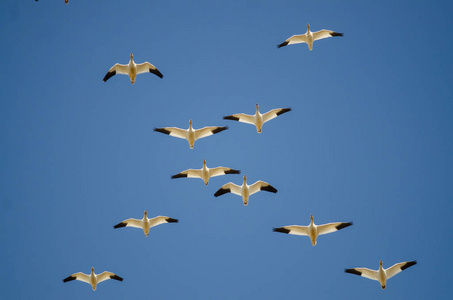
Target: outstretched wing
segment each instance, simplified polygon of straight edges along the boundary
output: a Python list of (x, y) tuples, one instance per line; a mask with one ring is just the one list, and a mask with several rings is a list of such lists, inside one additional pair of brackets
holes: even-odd
[(128, 227), (143, 228), (142, 224), (142, 220), (140, 220), (131, 218), (126, 220), (125, 220), (115, 225), (114, 226), (115, 230), (117, 228)]
[(224, 116), (223, 119), (237, 121), (249, 124), (255, 124), (254, 121), (254, 116), (241, 113), (239, 114), (235, 114), (227, 116)]
[(221, 127), (215, 126), (210, 126), (195, 130), (195, 140), (203, 138), (220, 132), (224, 130), (228, 129), (228, 126)]
[(302, 35), (294, 35), (287, 39), (282, 43), (276, 46), (279, 48), (289, 45), (294, 44), (302, 43), (306, 43), (306, 35), (304, 34), (300, 34)]
[(404, 262), (398, 263), (392, 266), (385, 270), (388, 279), (394, 276), (404, 270), (416, 264), (418, 262), (414, 261), (407, 261), (409, 262)]
[(334, 222), (336, 223), (331, 223), (319, 225), (317, 225), (318, 235), (326, 234), (334, 232), (349, 226), (353, 225), (353, 223), (351, 222)]
[(277, 109), (273, 109), (268, 112), (264, 114), (263, 115), (263, 122), (267, 122), (271, 120), (284, 113), (291, 111), (291, 108), (279, 108)]
[(357, 275), (370, 279), (374, 280), (378, 280), (378, 273), (377, 271), (365, 268), (354, 268), (350, 269), (345, 269), (345, 272)]
[(117, 63), (108, 71), (103, 80), (105, 82), (110, 78), (117, 74), (128, 74), (128, 65), (122, 65)]
[(306, 226), (290, 225), (292, 226), (286, 226), (278, 228), (273, 228), (274, 233), (275, 232), (279, 232), (288, 234), (297, 235), (307, 236), (309, 235), (308, 231), (308, 227)]
[(172, 218), (165, 216), (158, 216), (151, 219), (150, 220), (150, 228), (161, 224), (168, 223), (176, 223), (180, 220)]
[(117, 280), (119, 281), (123, 281), (123, 278), (111, 272), (106, 271), (98, 275), (97, 276), (98, 283), (99, 283), (106, 280), (111, 279)]
[(79, 272), (71, 275), (64, 279), (63, 278), (63, 282), (68, 282), (73, 280), (77, 280), (82, 281), (88, 283), (90, 283), (90, 276), (81, 272)]
[(235, 170), (230, 168), (224, 167), (218, 167), (210, 169), (210, 176), (212, 177), (219, 176), (227, 174), (240, 174), (240, 170)]
[(160, 132), (171, 136), (179, 138), (186, 139), (187, 131), (187, 130), (182, 129), (174, 127), (165, 127), (163, 128), (154, 128), (154, 131)]
[(326, 30), (325, 29), (315, 32), (313, 32), (313, 41), (318, 40), (330, 37), (339, 36), (343, 36), (343, 33), (338, 33), (330, 30)]
[(226, 193), (232, 193), (237, 195), (241, 195), (241, 187), (233, 183), (229, 182), (221, 187), (214, 195), (216, 197), (220, 196)]
[(184, 171), (183, 171), (171, 177), (172, 179), (188, 177), (186, 178), (202, 178), (201, 174), (201, 170), (199, 169), (189, 169)]
[(277, 189), (274, 188), (274, 187), (267, 183), (263, 181), (257, 181), (249, 187), (250, 195), (252, 195), (262, 190), (274, 193), (277, 193)]
[(148, 62), (145, 62), (143, 63), (135, 65), (137, 66), (137, 74), (145, 73), (149, 72), (154, 74), (161, 78), (163, 78), (163, 76), (159, 70), (153, 65)]

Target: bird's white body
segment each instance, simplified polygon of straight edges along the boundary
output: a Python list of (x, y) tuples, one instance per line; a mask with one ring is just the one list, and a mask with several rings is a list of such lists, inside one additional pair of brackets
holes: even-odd
[(146, 237), (148, 237), (150, 229), (151, 228), (158, 225), (165, 223), (174, 222), (178, 222), (178, 220), (176, 219), (170, 218), (166, 216), (159, 216), (149, 219), (147, 216), (147, 212), (145, 209), (143, 219), (135, 219), (131, 218), (123, 221), (114, 226), (114, 228), (128, 227), (141, 228), (143, 231)]
[(226, 116), (223, 118), (225, 119), (238, 121), (244, 123), (255, 125), (258, 133), (261, 133), (262, 131), (263, 124), (269, 121), (286, 112), (291, 111), (291, 108), (283, 108), (273, 109), (263, 114), (260, 113), (258, 104), (256, 104), (256, 111), (254, 115), (243, 114), (243, 113)]
[(208, 168), (206, 164), (206, 160), (204, 158), (203, 163), (203, 167), (200, 169), (189, 169), (172, 176), (172, 179), (185, 177), (190, 178), (200, 178), (204, 181), (205, 185), (208, 185), (209, 181), (210, 178), (227, 174), (238, 174), (241, 172), (240, 171), (225, 167), (222, 167)]
[(223, 127), (215, 126), (209, 126), (198, 129), (194, 129), (192, 126), (192, 120), (189, 120), (189, 129), (182, 129), (174, 127), (154, 128), (154, 130), (171, 136), (187, 140), (189, 144), (190, 149), (193, 149), (195, 141), (202, 138), (215, 134), (229, 128), (227, 126)]
[(230, 192), (237, 195), (241, 196), (244, 205), (246, 206), (248, 205), (249, 197), (254, 194), (262, 190), (263, 190), (275, 193), (278, 191), (269, 184), (263, 181), (258, 181), (251, 185), (248, 185), (246, 181), (246, 177), (244, 174), (243, 180), (243, 184), (240, 186), (230, 182), (222, 186), (214, 195), (217, 197), (226, 193)]
[(94, 272), (94, 268), (92, 266), (91, 271), (92, 272), (88, 275), (81, 272), (75, 273), (69, 276), (62, 281), (66, 282), (74, 280), (78, 280), (90, 284), (94, 292), (97, 288), (97, 284), (106, 280), (110, 279), (114, 279), (120, 281), (124, 280), (123, 279), (115, 274), (111, 272), (106, 271), (99, 274), (95, 274)]
[(153, 65), (148, 62), (145, 62), (140, 64), (136, 64), (133, 59), (133, 55), (131, 52), (130, 57), (130, 62), (126, 65), (119, 64), (115, 64), (108, 72), (105, 76), (103, 80), (105, 82), (110, 78), (116, 74), (123, 74), (128, 75), (132, 84), (135, 84), (136, 76), (139, 74), (150, 72), (163, 79), (163, 76), (157, 68)]
[(129, 61), (128, 68), (128, 75), (132, 84), (134, 84), (136, 79), (137, 73), (137, 66), (133, 59), (133, 57), (131, 53), (130, 63)]
[(318, 31), (314, 32), (310, 31), (310, 26), (311, 25), (307, 24), (307, 30), (305, 34), (295, 35), (292, 36), (276, 47), (282, 48), (281, 47), (288, 45), (302, 43), (306, 43), (308, 47), (309, 50), (312, 51), (314, 41), (330, 37), (339, 36), (343, 36), (343, 34), (342, 33), (338, 33), (330, 30), (325, 30), (325, 29)]
[(274, 231), (288, 234), (297, 235), (308, 236), (310, 239), (313, 247), (317, 244), (317, 237), (320, 235), (331, 233), (341, 229), (349, 226), (353, 224), (352, 222), (340, 222), (330, 223), (319, 225), (315, 225), (313, 215), (310, 216), (311, 220), (308, 226), (291, 225), (273, 229)]
[(380, 260), (379, 265), (379, 270), (373, 270), (366, 268), (361, 268), (345, 269), (345, 272), (361, 276), (369, 279), (378, 281), (380, 284), (382, 289), (386, 289), (386, 281), (402, 271), (416, 264), (416, 261), (410, 261), (398, 263), (386, 269), (383, 268), (382, 260)]

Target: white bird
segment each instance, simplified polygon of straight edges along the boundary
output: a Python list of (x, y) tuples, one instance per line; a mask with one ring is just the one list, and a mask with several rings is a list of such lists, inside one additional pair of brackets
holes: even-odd
[(228, 183), (222, 186), (214, 195), (216, 197), (220, 196), (226, 193), (232, 193), (241, 196), (243, 200), (244, 205), (247, 206), (248, 202), (250, 196), (262, 190), (274, 193), (277, 193), (277, 189), (267, 183), (263, 181), (258, 181), (251, 185), (247, 185), (246, 180), (246, 176), (244, 174), (242, 187), (231, 182)]
[(325, 30), (325, 29), (315, 32), (311, 32), (310, 30), (310, 26), (311, 25), (307, 24), (307, 32), (304, 34), (298, 35), (294, 35), (287, 39), (282, 43), (276, 46), (280, 48), (287, 45), (302, 43), (307, 43), (309, 50), (311, 51), (313, 47), (313, 43), (314, 41), (330, 37), (341, 36), (343, 36), (343, 33), (339, 33), (329, 30)]
[(222, 127), (216, 126), (212, 126), (204, 127), (200, 129), (193, 129), (192, 124), (192, 120), (189, 120), (189, 129), (182, 129), (174, 127), (154, 128), (154, 131), (160, 132), (174, 137), (185, 139), (187, 140), (191, 149), (193, 149), (195, 141), (202, 138), (218, 133), (224, 130), (228, 129), (228, 126)]
[(291, 111), (291, 108), (281, 108), (273, 109), (262, 115), (259, 111), (259, 106), (260, 105), (256, 104), (256, 111), (255, 115), (249, 115), (241, 113), (239, 114), (235, 114), (223, 117), (223, 119), (232, 120), (241, 122), (255, 125), (258, 133), (261, 133), (263, 124), (269, 121), (286, 112)]
[(97, 284), (106, 280), (111, 279), (117, 280), (119, 281), (123, 281), (123, 278), (111, 272), (105, 271), (101, 273), (96, 275), (94, 272), (94, 268), (92, 266), (91, 270), (91, 274), (85, 274), (81, 272), (75, 273), (71, 275), (64, 279), (63, 278), (63, 282), (67, 282), (75, 280), (77, 280), (88, 283), (92, 286), (93, 291), (95, 291), (97, 287)]
[(133, 59), (133, 55), (131, 52), (130, 56), (130, 60), (129, 64), (125, 65), (120, 64), (116, 64), (108, 71), (103, 80), (105, 82), (110, 78), (116, 74), (124, 74), (128, 75), (130, 79), (132, 84), (134, 84), (137, 75), (143, 73), (149, 72), (154, 74), (163, 79), (163, 76), (157, 68), (153, 65), (148, 62), (145, 62), (140, 64), (136, 64)]
[(203, 180), (205, 184), (207, 186), (211, 177), (219, 176), (229, 174), (240, 174), (240, 170), (237, 170), (225, 167), (208, 168), (206, 164), (206, 160), (204, 158), (203, 162), (203, 166), (202, 169), (189, 169), (181, 172), (171, 177), (172, 179), (188, 177), (186, 178), (199, 178)]
[(177, 223), (179, 219), (175, 219), (165, 216), (159, 216), (149, 219), (148, 220), (147, 214), (147, 210), (145, 210), (143, 219), (140, 220), (131, 218), (123, 221), (115, 225), (114, 224), (114, 228), (130, 227), (139, 228), (143, 229), (145, 236), (148, 237), (149, 232), (150, 228), (164, 223)]
[(382, 260), (379, 261), (380, 266), (378, 270), (373, 270), (365, 268), (359, 268), (345, 269), (345, 272), (358, 275), (366, 278), (378, 281), (381, 285), (381, 288), (384, 289), (386, 288), (386, 281), (397, 274), (406, 269), (416, 264), (416, 261), (410, 261), (398, 263), (394, 265), (387, 269), (383, 269), (383, 265)]
[(288, 234), (297, 235), (307, 236), (311, 239), (312, 246), (315, 246), (317, 242), (317, 237), (320, 235), (331, 233), (344, 228), (352, 225), (352, 222), (341, 222), (331, 223), (319, 225), (315, 225), (313, 219), (313, 215), (310, 215), (311, 221), (308, 226), (300, 226), (296, 225), (286, 226), (278, 228), (273, 229), (274, 232), (279, 232)]

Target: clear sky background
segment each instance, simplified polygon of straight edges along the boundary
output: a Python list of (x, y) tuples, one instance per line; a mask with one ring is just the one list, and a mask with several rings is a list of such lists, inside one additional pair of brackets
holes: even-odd
[[(452, 1), (103, 1), (71, 0), (67, 6), (63, 0), (0, 1), (0, 53), (2, 68), (0, 75), (0, 179), (0, 297), (6, 299), (452, 299), (451, 284), (453, 164), (452, 39)], [(212, 195), (226, 182), (242, 183), (241, 174), (213, 178), (207, 187), (200, 179), (169, 179), (172, 175), (189, 168), (200, 168), (205, 158), (209, 167), (224, 166), (242, 170), (250, 183), (263, 179), (279, 190), (277, 194), (261, 192), (252, 196), (246, 208), (239, 196), (228, 194), (216, 198)], [(288, 225), (308, 225), (312, 213), (317, 224), (352, 220), (355, 225), (319, 238), (314, 248), (308, 238), (272, 232), (272, 228)], [(400, 261), (417, 260), (418, 264), (392, 278), (383, 292), (378, 282), (343, 273), (345, 268), (362, 267), (377, 269), (381, 258), (386, 268)], [(190, 118), (196, 127), (229, 125), (229, 130), (197, 141), (192, 151), (186, 141), (152, 131), (154, 127), (174, 126), (187, 129)], [(128, 64), (130, 51), (137, 63), (149, 61), (164, 74), (163, 80), (152, 74), (139, 75), (134, 86), (125, 75), (116, 75), (106, 83), (101, 80), (114, 63)], [(293, 110), (265, 124), (261, 135), (250, 125), (221, 119), (227, 114), (254, 113), (257, 102), (262, 112), (290, 106)], [(180, 223), (155, 226), (147, 239), (141, 230), (132, 228), (112, 229), (115, 224), (127, 218), (142, 218), (146, 208), (150, 217), (162, 215), (180, 219)], [(277, 49), (276, 45), (292, 35), (305, 33), (308, 22), (312, 30), (331, 29), (345, 35), (316, 42), (311, 52), (304, 43)], [(63, 283), (62, 279), (76, 272), (89, 273), (92, 266), (97, 273), (108, 270), (124, 278), (123, 282), (111, 280), (101, 283), (94, 293), (87, 284), (78, 281)]]

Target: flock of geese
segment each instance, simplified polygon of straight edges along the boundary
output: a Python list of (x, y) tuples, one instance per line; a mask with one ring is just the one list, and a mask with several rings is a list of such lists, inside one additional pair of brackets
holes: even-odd
[[(316, 246), (318, 236), (334, 232), (354, 224), (350, 222), (337, 222), (319, 225), (314, 224), (313, 214), (308, 226), (291, 225), (272, 229), (273, 231), (292, 235), (309, 236), (312, 246)], [(213, 135), (228, 129), (228, 126), (210, 126), (197, 129), (192, 128), (192, 120), (189, 120), (189, 129), (170, 127), (154, 128), (154, 131), (187, 140), (192, 150), (196, 140)], [(365, 268), (357, 268), (345, 269), (346, 273), (358, 275), (369, 279), (378, 281), (383, 289), (385, 289), (387, 280), (404, 270), (416, 264), (416, 260), (398, 263), (384, 270), (382, 261), (380, 259), (378, 271)], [(213, 195), (217, 197), (229, 193), (240, 195), (246, 207), (250, 196), (260, 191), (277, 193), (277, 189), (268, 183), (260, 180), (250, 185), (247, 184), (247, 178), (244, 174), (242, 185), (238, 185), (231, 182), (225, 184)], [(129, 64), (123, 65), (118, 63), (109, 69), (103, 80), (105, 82), (116, 74), (128, 75), (133, 85), (138, 74), (151, 73), (163, 79), (162, 73), (155, 66), (148, 62), (136, 64), (131, 53)], [(273, 109), (263, 114), (260, 113), (258, 104), (256, 104), (256, 111), (254, 115), (240, 113), (222, 117), (223, 119), (236, 121), (254, 125), (258, 133), (262, 133), (262, 128), (265, 123), (291, 110), (291, 108), (281, 108)], [(188, 169), (172, 176), (171, 179), (182, 178), (201, 178), (207, 186), (210, 178), (228, 174), (240, 174), (240, 170), (224, 167), (208, 168), (204, 159), (202, 169)], [(127, 219), (113, 226), (114, 228), (131, 227), (142, 229), (147, 238), (151, 227), (167, 223), (177, 223), (178, 219), (165, 216), (159, 216), (149, 219), (145, 209), (143, 219)], [(311, 52), (314, 41), (330, 37), (343, 36), (343, 34), (328, 30), (322, 30), (314, 32), (310, 31), (310, 25), (307, 23), (307, 33), (299, 35), (293, 35), (277, 46), (279, 48), (289, 45), (301, 43), (306, 43)], [(78, 280), (90, 284), (95, 292), (98, 283), (110, 279), (122, 281), (123, 278), (111, 272), (105, 271), (96, 275), (92, 266), (90, 275), (79, 272), (73, 274), (64, 279), (63, 282)], [(65, 0), (66, 5), (69, 0)]]

